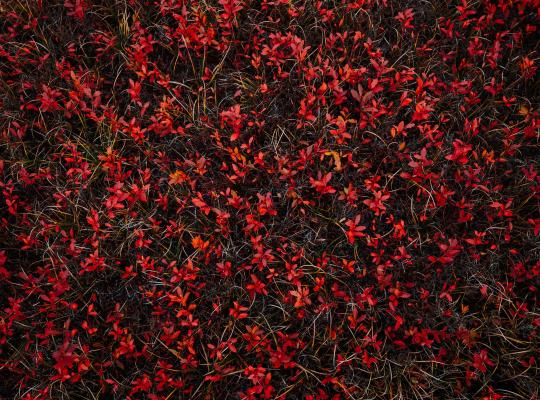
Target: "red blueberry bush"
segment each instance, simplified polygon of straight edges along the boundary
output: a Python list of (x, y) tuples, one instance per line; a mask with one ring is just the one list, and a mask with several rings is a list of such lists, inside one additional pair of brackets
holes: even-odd
[(540, 155), (539, 74), (539, 0), (345, 0), (323, 1), (269, 0), (19, 0), (0, 3), (0, 397), (7, 399), (537, 399), (539, 394)]

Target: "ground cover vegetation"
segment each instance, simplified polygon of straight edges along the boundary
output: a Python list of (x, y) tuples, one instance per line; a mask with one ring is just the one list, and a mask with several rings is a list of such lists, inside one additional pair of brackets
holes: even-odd
[(539, 388), (540, 159), (539, 144), (539, 0), (263, 0), (0, 0), (0, 399), (491, 399), (537, 399)]

